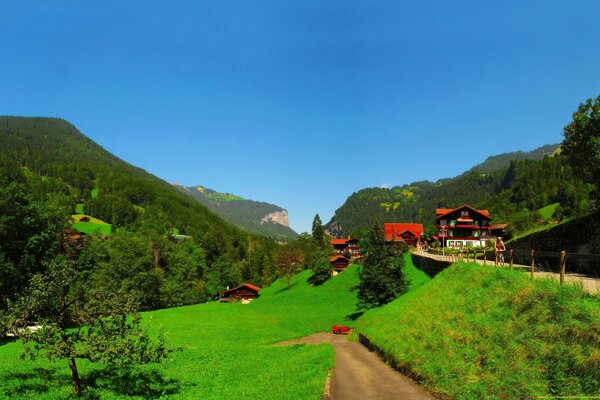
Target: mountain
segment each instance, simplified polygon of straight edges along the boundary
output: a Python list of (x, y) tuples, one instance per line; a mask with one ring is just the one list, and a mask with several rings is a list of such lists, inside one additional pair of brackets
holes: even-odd
[(475, 166), (463, 174), (464, 175), (471, 172), (484, 173), (488, 173), (501, 168), (508, 167), (512, 160), (541, 160), (546, 156), (550, 156), (556, 153), (560, 148), (560, 144), (548, 144), (528, 152), (521, 151), (504, 153), (502, 154), (488, 157), (485, 161)]
[[(577, 178), (555, 145), (542, 147), (530, 153), (517, 152), (488, 158), (485, 162), (454, 178), (442, 179), (436, 182), (422, 181), (389, 188), (366, 188), (352, 194), (336, 212), (332, 218), (325, 226), (326, 230), (336, 236), (356, 233), (361, 230), (371, 227), (374, 223), (393, 222), (415, 222), (424, 224), (426, 232), (433, 233), (435, 222), (435, 209), (457, 207), (463, 204), (468, 204), (474, 207), (489, 210), (494, 218), (494, 222), (509, 222), (514, 232), (520, 232), (531, 228), (540, 218), (538, 210), (550, 204), (560, 203), (563, 217), (582, 215), (589, 211), (589, 194), (593, 188), (593, 182), (584, 182)], [(534, 159), (509, 159), (511, 154), (521, 157), (528, 155)], [(552, 153), (539, 159), (543, 153)]]
[(260, 234), (270, 237), (278, 241), (288, 241), (296, 238), (299, 235), (288, 226), (288, 212), (279, 206), (267, 203), (244, 199), (243, 198), (232, 194), (222, 193), (200, 186), (190, 187), (185, 187), (173, 182), (172, 185), (180, 191), (190, 196), (227, 221), (249, 232)]
[[(206, 207), (155, 176), (116, 157), (88, 138), (67, 121), (53, 118), (0, 117), (0, 265), (0, 303), (22, 290), (32, 274), (43, 271), (46, 265), (58, 256), (67, 257), (84, 270), (90, 284), (99, 290), (135, 292), (136, 299), (144, 310), (194, 303), (216, 298), (220, 290), (246, 282), (264, 285), (276, 278), (273, 256), (279, 246), (270, 238), (245, 232), (225, 221)], [(71, 234), (73, 228), (86, 232), (80, 224), (91, 225), (88, 235)], [(93, 235), (93, 225), (106, 227), (102, 237)]]

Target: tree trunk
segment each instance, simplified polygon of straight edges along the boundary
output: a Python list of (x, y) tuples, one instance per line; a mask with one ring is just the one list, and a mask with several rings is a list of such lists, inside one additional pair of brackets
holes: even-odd
[(82, 392), (81, 386), (76, 363), (74, 358), (70, 358), (69, 361), (69, 366), (71, 370), (72, 377), (72, 381), (75, 393), (77, 396), (81, 396)]

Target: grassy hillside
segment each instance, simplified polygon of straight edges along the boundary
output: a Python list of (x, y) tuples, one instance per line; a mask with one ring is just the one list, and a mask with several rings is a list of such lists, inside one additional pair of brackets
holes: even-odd
[(394, 357), (399, 365), (410, 369), (431, 389), (457, 399), (508, 398), (535, 396), (600, 396), (600, 299), (587, 295), (579, 288), (571, 286), (560, 287), (555, 281), (530, 280), (526, 274), (506, 269), (493, 269), (471, 264), (458, 263), (443, 271), (432, 280), (411, 291), (399, 299), (383, 307), (369, 311), (357, 321), (357, 328)]
[[(261, 291), (261, 296), (249, 305), (212, 303), (168, 309), (145, 313), (145, 319), (152, 322), (153, 330), (163, 324), (170, 345), (183, 347), (182, 351), (174, 354), (172, 358), (156, 368), (157, 374), (146, 368), (132, 379), (125, 377), (109, 380), (109, 371), (105, 368), (80, 361), (80, 372), (87, 387), (88, 398), (116, 399), (133, 398), (213, 399), (218, 400), (230, 398), (277, 399), (320, 399), (327, 372), (333, 366), (334, 354), (331, 345), (275, 347), (272, 343), (329, 329), (335, 323), (347, 323), (346, 317), (355, 311), (356, 294), (349, 289), (357, 283), (357, 265), (319, 287), (311, 287), (306, 281), (311, 272), (305, 271), (295, 276), (288, 291), (286, 283), (278, 281)], [(66, 361), (53, 364), (42, 361), (31, 362), (19, 359), (20, 343), (0, 344), (0, 397), (18, 399), (27, 398), (46, 399), (67, 398), (71, 397), (70, 376)]]

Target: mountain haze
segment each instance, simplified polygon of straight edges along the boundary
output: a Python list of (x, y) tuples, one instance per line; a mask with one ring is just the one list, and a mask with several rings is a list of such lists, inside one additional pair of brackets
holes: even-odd
[(232, 194), (220, 193), (202, 186), (186, 187), (173, 183), (173, 186), (182, 192), (190, 196), (229, 222), (249, 232), (265, 235), (279, 241), (285, 241), (292, 240), (299, 235), (288, 226), (288, 211), (274, 204), (245, 199)]

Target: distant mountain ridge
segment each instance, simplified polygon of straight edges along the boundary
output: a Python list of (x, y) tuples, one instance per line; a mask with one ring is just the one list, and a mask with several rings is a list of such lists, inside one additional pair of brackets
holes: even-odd
[(249, 232), (265, 235), (279, 241), (285, 241), (292, 240), (299, 235), (289, 227), (287, 210), (273, 204), (245, 199), (239, 196), (228, 193), (221, 193), (202, 186), (186, 187), (176, 183), (171, 184), (180, 191), (190, 196), (197, 201), (229, 222)]
[(516, 231), (523, 231), (540, 219), (538, 210), (550, 204), (559, 203), (566, 216), (577, 216), (585, 214), (592, 185), (577, 178), (561, 154), (559, 145), (546, 145), (529, 152), (514, 152), (488, 157), (484, 162), (453, 178), (444, 178), (435, 182), (423, 181), (387, 188), (366, 188), (352, 194), (337, 210), (325, 228), (331, 235), (340, 236), (357, 233), (361, 230), (370, 228), (374, 223), (381, 224), (385, 222), (411, 222), (424, 224), (426, 232), (434, 233), (435, 209), (457, 207), (465, 203), (480, 209), (489, 209), (494, 218), (494, 222), (510, 222)]
[(483, 173), (488, 173), (501, 168), (508, 167), (512, 160), (540, 160), (547, 156), (553, 155), (555, 152), (559, 151), (560, 144), (548, 144), (528, 152), (521, 151), (511, 152), (501, 154), (488, 157), (485, 161), (475, 166), (461, 175), (465, 175), (472, 172)]

